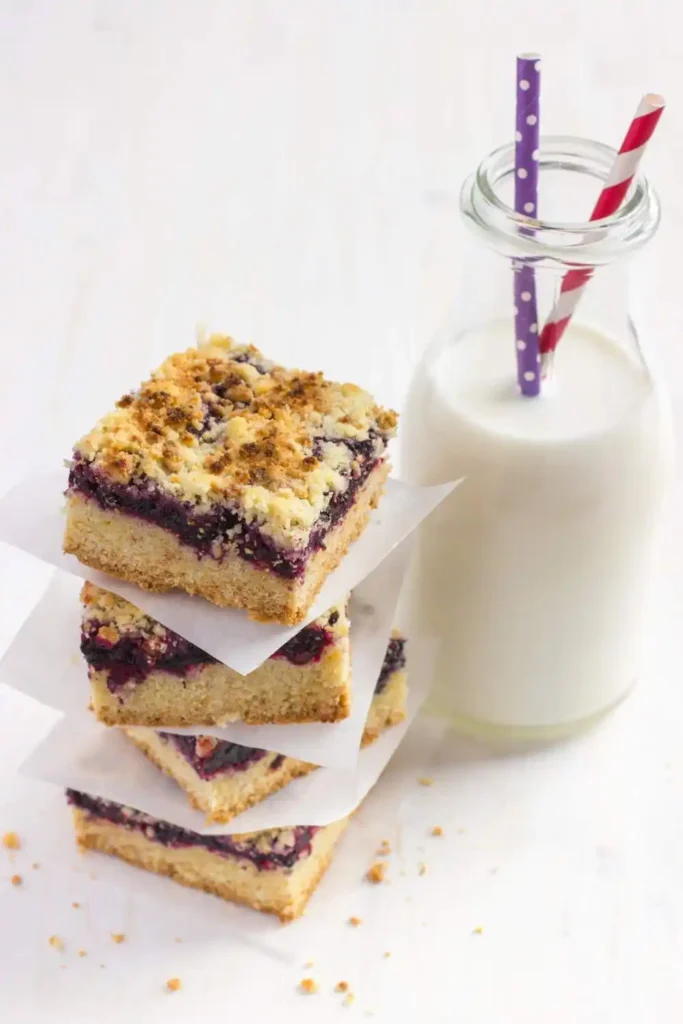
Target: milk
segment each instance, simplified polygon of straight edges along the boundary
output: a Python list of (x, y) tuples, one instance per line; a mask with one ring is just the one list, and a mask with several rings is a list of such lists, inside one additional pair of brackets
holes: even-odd
[(660, 518), (671, 461), (670, 431), (658, 389), (630, 340), (631, 352), (595, 330), (571, 324), (556, 353), (553, 376), (540, 398), (521, 398), (515, 381), (512, 323), (501, 321), (448, 342), (426, 360), (415, 381), (403, 423), (402, 470), (407, 477), (425, 485), (465, 476), (465, 481), (422, 527), (412, 593), (424, 628), (436, 631), (442, 643), (434, 690), (434, 706), (455, 718), (515, 728), (545, 729), (586, 720), (616, 703), (636, 680), (641, 670)]

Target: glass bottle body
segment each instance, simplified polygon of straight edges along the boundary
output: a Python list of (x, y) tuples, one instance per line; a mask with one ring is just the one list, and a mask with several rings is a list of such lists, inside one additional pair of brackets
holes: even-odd
[[(584, 226), (543, 229), (529, 239), (513, 215), (497, 221), (482, 199), (476, 174), (463, 188), (462, 211), (481, 239), (471, 257), (455, 318), (429, 348), (416, 375), (402, 423), (401, 472), (423, 485), (464, 477), (464, 482), (421, 528), (412, 580), (412, 600), (419, 623), (442, 642), (431, 705), (468, 729), (497, 729), (542, 735), (577, 727), (617, 703), (639, 676), (646, 647), (661, 519), (672, 463), (671, 431), (665, 395), (644, 355), (642, 343), (628, 310), (625, 264), (618, 257), (647, 239), (657, 223), (656, 200), (642, 183), (637, 224), (605, 226), (600, 237)], [(560, 344), (539, 398), (521, 397), (516, 380), (511, 275), (530, 261), (534, 265), (540, 319), (545, 319), (568, 265), (596, 267), (581, 304)], [(585, 156), (576, 140), (563, 140), (563, 147), (579, 165)], [(560, 162), (551, 147), (541, 158), (541, 176)], [(595, 174), (594, 169), (562, 167), (567, 191), (571, 176)], [(610, 152), (596, 146), (608, 170)]]

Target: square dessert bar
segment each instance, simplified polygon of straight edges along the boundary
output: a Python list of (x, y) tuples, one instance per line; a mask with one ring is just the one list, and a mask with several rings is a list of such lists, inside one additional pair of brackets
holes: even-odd
[(208, 836), (186, 830), (126, 806), (68, 789), (67, 798), (72, 807), (77, 842), (81, 848), (101, 851), (158, 874), (169, 876), (179, 883), (215, 894), (225, 899), (275, 914), (285, 923), (299, 916), (330, 862), (335, 844), (348, 824), (348, 817), (327, 826), (286, 828), (236, 835)]
[(230, 339), (213, 337), (204, 346), (171, 356), (136, 392), (124, 396), (110, 414), (76, 445), (69, 478), (64, 549), (86, 564), (155, 592), (178, 588), (223, 606), (246, 609), (253, 618), (291, 624), (301, 622), (323, 582), (367, 524), (371, 508), (378, 503), (388, 472), (385, 449), (396, 428), (397, 415), (376, 405), (370, 395), (354, 385), (329, 382), (321, 374), (285, 369), (268, 361), (252, 346), (236, 346)]
[[(261, 801), (296, 778), (315, 770), (315, 765), (270, 751), (219, 740), (210, 736), (188, 736), (142, 728), (125, 728), (126, 734), (150, 759), (186, 791), (193, 807), (206, 813), (208, 821), (226, 823), (246, 809)], [(362, 745), (372, 742), (386, 728), (404, 720), (407, 691), (405, 664), (405, 639), (397, 634), (390, 642), (366, 722)]]
[(209, 726), (235, 721), (258, 724), (341, 720), (349, 715), (351, 700), (349, 622), (345, 605), (338, 605), (300, 631), (252, 673), (244, 677), (148, 616), (126, 600), (87, 582), (80, 593), (83, 607), (81, 649), (87, 663), (91, 689), (91, 705), (97, 719), (105, 724), (172, 727)]

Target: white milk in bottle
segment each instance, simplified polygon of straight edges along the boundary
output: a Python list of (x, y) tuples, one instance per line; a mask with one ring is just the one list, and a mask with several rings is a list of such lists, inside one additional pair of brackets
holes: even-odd
[[(442, 643), (431, 705), (467, 729), (498, 729), (540, 736), (577, 727), (617, 703), (641, 672), (653, 588), (661, 513), (671, 466), (671, 432), (662, 391), (646, 363), (627, 313), (622, 273), (603, 266), (647, 239), (657, 225), (657, 204), (644, 180), (637, 185), (637, 222), (596, 235), (582, 224), (567, 256), (555, 233), (540, 226), (533, 239), (518, 239), (516, 224), (496, 219), (479, 194), (479, 179), (471, 179), (463, 191), (463, 212), (484, 239), (509, 258), (495, 257), (502, 274), (488, 267), (478, 287), (468, 286), (469, 315), (432, 345), (417, 373), (402, 424), (401, 470), (406, 477), (427, 485), (465, 476), (464, 482), (421, 528), (412, 589), (413, 603), (422, 626), (437, 634)], [(510, 257), (524, 258), (533, 254), (542, 303), (549, 307), (555, 283), (569, 260), (600, 267), (556, 351), (551, 374), (538, 398), (521, 397), (516, 383)], [(581, 158), (608, 169), (612, 151), (598, 145), (564, 138), (562, 145), (579, 165)], [(505, 174), (504, 150), (489, 158), (488, 174), (494, 177), (496, 159)], [(557, 162), (558, 152), (541, 150), (541, 167)], [(567, 227), (561, 237), (569, 249)]]

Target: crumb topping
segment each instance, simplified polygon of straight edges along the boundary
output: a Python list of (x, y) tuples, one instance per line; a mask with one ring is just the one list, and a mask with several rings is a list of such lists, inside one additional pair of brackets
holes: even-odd
[(208, 511), (216, 503), (237, 505), (246, 522), (259, 522), (262, 530), (290, 547), (304, 546), (311, 528), (334, 492), (345, 491), (358, 466), (358, 442), (369, 442), (373, 457), (381, 458), (386, 442), (395, 434), (397, 414), (376, 405), (369, 394), (355, 385), (329, 382), (321, 374), (286, 369), (265, 359), (254, 346), (238, 346), (229, 338), (214, 335), (201, 347), (170, 356), (135, 393), (128, 394), (75, 447), (75, 455), (93, 464), (107, 477), (123, 484), (150, 481), (175, 498), (195, 503), (200, 511)]
[[(173, 633), (127, 600), (92, 583), (86, 582), (81, 589), (82, 617), (82, 626), (87, 629), (89, 622), (98, 624), (97, 639), (104, 649), (113, 646), (123, 637), (130, 634), (141, 634), (145, 643), (145, 651), (150, 658), (162, 659)], [(332, 607), (310, 625), (323, 629), (337, 642), (349, 634), (349, 622), (345, 601)]]

